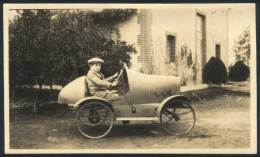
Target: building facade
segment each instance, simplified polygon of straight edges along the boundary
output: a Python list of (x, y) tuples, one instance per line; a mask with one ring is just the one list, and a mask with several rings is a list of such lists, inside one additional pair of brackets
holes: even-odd
[(139, 9), (137, 15), (133, 16), (129, 21), (120, 24), (119, 28), (121, 35), (121, 39), (126, 41), (131, 44), (134, 44), (138, 52), (138, 53), (132, 56), (132, 68), (145, 73), (165, 75), (177, 75), (181, 77), (182, 83), (183, 85), (196, 84), (202, 84), (202, 71), (203, 67), (212, 56), (220, 58), (227, 67), (228, 61), (228, 52), (227, 54), (228, 46), (228, 10), (224, 9), (212, 10), (214, 9), (198, 9), (192, 8), (188, 9), (184, 8), (171, 8), (169, 9)]

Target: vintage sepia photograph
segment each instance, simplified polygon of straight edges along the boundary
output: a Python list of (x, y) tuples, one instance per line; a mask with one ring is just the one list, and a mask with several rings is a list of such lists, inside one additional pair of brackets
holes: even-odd
[(256, 112), (256, 28), (255, 3), (181, 4), (63, 4), (12, 4), (3, 4), (4, 14), (4, 112), (5, 154), (27, 154), (102, 153), (191, 154), (255, 154), (257, 141)]

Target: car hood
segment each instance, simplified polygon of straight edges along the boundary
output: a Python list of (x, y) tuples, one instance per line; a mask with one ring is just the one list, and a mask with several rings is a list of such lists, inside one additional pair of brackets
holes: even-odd
[(136, 104), (149, 103), (160, 102), (167, 97), (172, 96), (170, 95), (178, 94), (180, 91), (180, 77), (174, 76), (157, 75), (145, 74), (141, 73), (131, 70), (127, 69), (128, 80), (129, 88), (131, 99), (130, 99), (132, 103)]

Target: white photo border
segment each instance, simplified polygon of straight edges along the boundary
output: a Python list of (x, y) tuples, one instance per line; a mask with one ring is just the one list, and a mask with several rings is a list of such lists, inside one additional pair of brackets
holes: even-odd
[[(9, 41), (8, 43), (9, 36), (9, 32), (8, 30), (9, 26), (8, 13), (10, 9), (75, 9), (98, 8), (163, 8), (178, 7), (183, 8), (181, 7), (189, 8), (187, 7), (201, 6), (214, 5), (214, 7), (221, 7), (229, 5), (231, 6), (238, 5), (249, 6), (255, 9), (255, 3), (245, 3), (213, 4), (214, 3), (208, 4), (126, 4), (120, 3), (106, 4), (102, 3), (96, 4), (90, 3), (92, 4), (82, 3), (84, 4), (60, 3), (32, 3), (22, 4), (14, 3), (16, 4), (7, 3), (3, 5), (3, 17), (4, 53), (3, 57), (4, 61), (4, 129), (5, 153), (8, 154), (80, 154), (85, 153), (108, 154), (130, 154), (134, 153), (143, 154), (257, 154), (257, 108), (256, 104), (257, 100), (257, 96), (256, 63), (256, 21), (250, 26), (252, 43), (251, 47), (252, 53), (250, 75), (251, 82), (250, 86), (251, 108), (250, 106), (251, 117), (250, 128), (251, 132), (250, 137), (250, 149), (84, 149), (86, 150), (80, 149), (11, 149), (10, 146), (9, 130), (10, 132), (9, 123)], [(254, 20), (256, 15), (254, 13)]]

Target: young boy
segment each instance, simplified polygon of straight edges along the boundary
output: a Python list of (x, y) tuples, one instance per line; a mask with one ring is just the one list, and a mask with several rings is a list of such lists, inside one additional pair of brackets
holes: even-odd
[(114, 79), (118, 77), (118, 75), (117, 73), (110, 77), (105, 79), (102, 73), (100, 72), (101, 68), (101, 64), (105, 61), (99, 58), (93, 58), (88, 60), (88, 64), (90, 68), (90, 69), (87, 74), (86, 79), (88, 85), (88, 89), (91, 96), (95, 96), (104, 98), (105, 99), (113, 99), (119, 97), (119, 94), (114, 90), (109, 90), (113, 87), (116, 87), (118, 84), (118, 80), (116, 80)]

